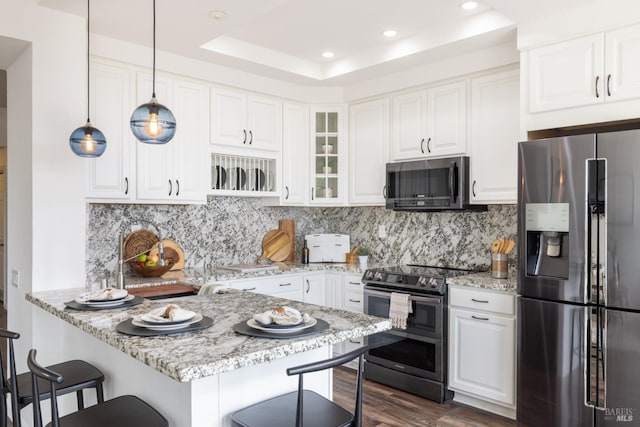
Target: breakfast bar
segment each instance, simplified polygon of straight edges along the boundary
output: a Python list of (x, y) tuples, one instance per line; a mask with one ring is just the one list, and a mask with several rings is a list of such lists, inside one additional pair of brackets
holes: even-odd
[[(141, 304), (129, 307), (90, 311), (71, 309), (64, 304), (75, 299), (84, 289), (67, 289), (27, 294), (26, 299), (36, 305), (34, 320), (44, 330), (50, 329), (56, 340), (62, 341), (63, 357), (83, 359), (93, 363), (105, 373), (105, 398), (134, 393), (155, 407), (176, 427), (196, 426), (201, 427), (228, 426), (231, 412), (251, 404), (296, 389), (297, 378), (285, 375), (286, 368), (331, 357), (333, 344), (378, 333), (392, 328), (389, 320), (376, 317), (237, 290), (225, 290), (221, 293), (160, 300), (143, 300)], [(290, 307), (328, 324), (328, 328), (313, 335), (272, 339), (244, 335), (234, 332), (234, 325), (245, 323), (254, 315), (282, 305)], [(171, 303), (213, 320), (210, 327), (196, 331), (178, 332), (170, 335), (144, 336), (128, 335), (115, 330), (120, 323)], [(305, 376), (305, 386), (329, 398), (332, 393), (331, 373), (324, 371)], [(48, 349), (37, 349), (44, 359)]]

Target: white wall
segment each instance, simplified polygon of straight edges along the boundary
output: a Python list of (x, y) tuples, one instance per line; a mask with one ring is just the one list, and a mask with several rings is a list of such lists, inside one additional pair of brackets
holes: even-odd
[(81, 286), (84, 282), (85, 224), (86, 209), (83, 197), (84, 160), (74, 155), (68, 146), (68, 138), (72, 130), (83, 124), (86, 117), (85, 72), (86, 67), (85, 44), (86, 27), (83, 19), (37, 6), (35, 0), (8, 1), (0, 0), (0, 35), (32, 43), (7, 70), (8, 154), (7, 183), (8, 220), (7, 229), (7, 271), (15, 269), (20, 272), (20, 288), (8, 285), (8, 327), (21, 333), (17, 348), (18, 365), (24, 370), (27, 350), (32, 347), (43, 349), (43, 361), (56, 360), (61, 346), (56, 336), (45, 333), (42, 327), (32, 320), (32, 306), (23, 299), (26, 292)]

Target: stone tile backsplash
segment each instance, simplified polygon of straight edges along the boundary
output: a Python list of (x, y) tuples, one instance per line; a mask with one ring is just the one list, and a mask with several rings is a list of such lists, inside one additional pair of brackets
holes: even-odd
[[(296, 259), (299, 260), (304, 235), (318, 233), (339, 233), (351, 235), (351, 245), (367, 246), (372, 250), (371, 261), (386, 263), (415, 263), (466, 268), (488, 268), (490, 264), (490, 244), (497, 237), (516, 239), (516, 205), (490, 205), (487, 212), (438, 212), (418, 213), (396, 212), (380, 207), (334, 207), (330, 208), (310, 207), (265, 207), (260, 199), (210, 196), (206, 205), (150, 205), (88, 204), (87, 254), (86, 267), (90, 274), (114, 274), (117, 265), (119, 233), (124, 224), (136, 219), (145, 219), (158, 224), (165, 238), (173, 239), (184, 249), (187, 268), (196, 268), (255, 262), (262, 251), (262, 238), (267, 231), (278, 228), (278, 219), (293, 219), (296, 224)], [(386, 230), (387, 238), (378, 238), (378, 228), (382, 225)]]

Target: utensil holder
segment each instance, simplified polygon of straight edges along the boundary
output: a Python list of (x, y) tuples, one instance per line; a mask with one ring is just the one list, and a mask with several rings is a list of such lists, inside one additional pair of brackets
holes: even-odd
[(491, 256), (491, 274), (493, 278), (501, 278), (506, 279), (508, 276), (508, 254), (494, 253)]

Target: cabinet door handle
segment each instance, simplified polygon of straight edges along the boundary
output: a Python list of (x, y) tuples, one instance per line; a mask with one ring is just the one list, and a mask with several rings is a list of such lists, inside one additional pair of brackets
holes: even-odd
[(256, 290), (256, 287), (252, 287), (254, 288), (247, 288), (241, 289), (244, 291), (251, 291)]
[(478, 320), (487, 321), (490, 319), (488, 318), (482, 317), (478, 317), (474, 315), (470, 316), (474, 319)]
[(361, 285), (361, 282), (353, 282), (349, 281), (349, 284), (354, 285)]
[(290, 195), (288, 186), (285, 186), (286, 193), (285, 200), (288, 200), (289, 196)]
[(249, 132), (250, 138), (248, 143), (250, 144), (248, 145), (251, 145), (253, 140), (253, 135), (251, 129)]
[(423, 146), (424, 142), (424, 138), (422, 138), (420, 142), (420, 149), (423, 155), (425, 152)]
[(307, 285), (305, 293), (307, 293), (307, 295), (310, 291), (310, 284), (308, 279), (306, 279), (306, 283)]
[(172, 184), (171, 180), (168, 180), (169, 184), (169, 191), (168, 195), (171, 196), (172, 192)]
[(607, 79), (607, 96), (611, 97), (610, 86), (611, 74), (608, 74)]
[(123, 178), (125, 179), (125, 189), (124, 194), (127, 195), (128, 195), (129, 188), (129, 184), (128, 177)]
[(177, 187), (176, 194), (174, 195), (179, 196), (180, 190), (180, 186), (179, 181), (180, 180), (176, 179), (176, 183)]
[(472, 193), (473, 197), (476, 197), (475, 186), (476, 188), (476, 180), (474, 180), (472, 184)]
[(314, 198), (314, 187), (312, 187), (311, 190), (311, 199), (313, 202)]
[(243, 140), (243, 144), (246, 144), (247, 140), (247, 133), (245, 129), (243, 129), (244, 138)]
[(596, 76), (595, 85), (596, 97), (599, 98), (598, 84), (599, 80), (599, 76)]
[(431, 153), (430, 146), (431, 139), (429, 136), (427, 143), (427, 152), (430, 153)]
[(362, 301), (358, 300), (349, 299), (349, 302), (355, 303), (359, 303)]
[(282, 283), (278, 285), (281, 287), (285, 287), (290, 286), (293, 284), (291, 283)]
[(387, 198), (387, 188), (386, 184), (383, 188), (382, 194), (385, 199)]
[(479, 300), (474, 298), (470, 299), (474, 302), (481, 303), (489, 303), (489, 301), (487, 300)]

